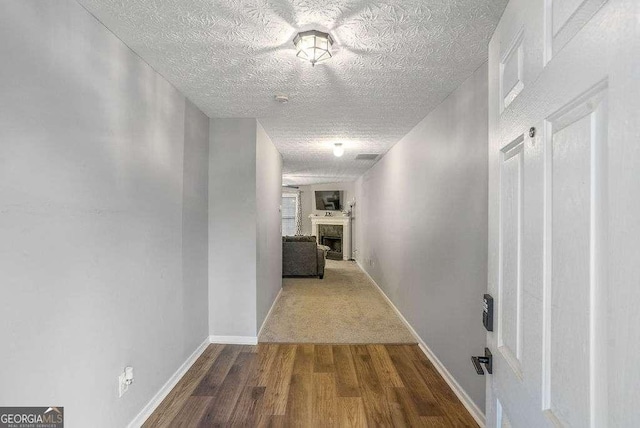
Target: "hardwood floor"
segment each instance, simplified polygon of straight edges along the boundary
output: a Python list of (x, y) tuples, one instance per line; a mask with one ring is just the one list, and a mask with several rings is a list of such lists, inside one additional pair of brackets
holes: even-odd
[(298, 427), (367, 426), (478, 427), (474, 420), (417, 345), (359, 345), (262, 344), (255, 346), (231, 345), (210, 345), (146, 422), (143, 427), (275, 426)]

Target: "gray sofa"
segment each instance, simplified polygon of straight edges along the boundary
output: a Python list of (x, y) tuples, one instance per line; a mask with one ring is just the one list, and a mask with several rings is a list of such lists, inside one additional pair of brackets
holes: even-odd
[(321, 280), (324, 275), (325, 260), (326, 252), (324, 248), (317, 245), (315, 236), (283, 236), (283, 258), (283, 277), (300, 276), (318, 276)]

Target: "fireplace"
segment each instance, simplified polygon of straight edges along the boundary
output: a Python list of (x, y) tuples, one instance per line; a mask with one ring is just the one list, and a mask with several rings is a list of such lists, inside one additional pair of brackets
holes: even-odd
[(342, 225), (335, 225), (323, 224), (318, 226), (318, 242), (330, 248), (327, 254), (327, 259), (339, 260), (343, 260), (343, 229)]
[(322, 236), (322, 244), (330, 248), (327, 254), (327, 258), (338, 260), (342, 260), (343, 256), (342, 249), (342, 237), (338, 236)]
[[(330, 258), (337, 258), (341, 256), (341, 260), (351, 260), (352, 256), (351, 235), (352, 220), (350, 216), (322, 216), (310, 215), (312, 226), (312, 235), (317, 237), (317, 243), (333, 249), (328, 256)], [(330, 239), (340, 238), (340, 244), (338, 247), (336, 242)], [(329, 238), (329, 240), (323, 240), (323, 236)]]

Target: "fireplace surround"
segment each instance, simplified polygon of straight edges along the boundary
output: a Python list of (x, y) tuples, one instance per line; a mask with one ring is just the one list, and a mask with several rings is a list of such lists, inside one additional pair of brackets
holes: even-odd
[(351, 253), (351, 232), (352, 222), (350, 216), (317, 216), (311, 215), (310, 217), (312, 224), (312, 235), (316, 236), (318, 245), (327, 245), (330, 249), (327, 258), (335, 259), (350, 260), (352, 256)]

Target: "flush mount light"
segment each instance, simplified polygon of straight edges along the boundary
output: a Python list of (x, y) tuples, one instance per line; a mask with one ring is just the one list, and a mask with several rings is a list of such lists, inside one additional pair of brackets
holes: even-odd
[(344, 153), (344, 148), (342, 144), (343, 143), (335, 143), (334, 145), (333, 152), (334, 156), (339, 157), (341, 157)]
[(331, 58), (331, 48), (333, 44), (333, 40), (329, 34), (315, 30), (311, 30), (309, 31), (301, 32), (297, 34), (293, 41), (297, 51), (297, 57), (310, 61), (313, 67), (317, 63)]

